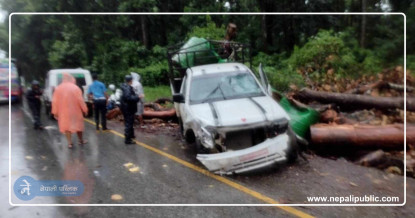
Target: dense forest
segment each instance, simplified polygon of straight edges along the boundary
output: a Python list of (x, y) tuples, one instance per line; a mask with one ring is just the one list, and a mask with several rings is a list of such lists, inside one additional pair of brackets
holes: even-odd
[[(12, 17), (12, 56), (19, 61), (20, 68), (27, 81), (35, 78), (41, 81), (49, 69), (82, 67), (98, 73), (106, 83), (117, 83), (122, 81), (123, 75), (132, 71), (142, 74), (144, 86), (166, 85), (168, 81), (163, 71), (168, 69), (165, 48), (194, 36), (212, 39), (223, 39), (227, 24), (231, 22), (237, 24), (237, 35), (235, 41), (249, 44), (252, 48), (253, 66), (263, 63), (274, 87), (280, 90), (286, 90), (292, 82), (300, 87), (305, 77), (300, 72), (307, 72), (312, 79), (318, 80), (330, 70), (340, 77), (350, 77), (380, 72), (385, 68), (403, 64), (404, 19), (402, 15), (234, 15), (110, 15), (106, 16), (72, 15), (17, 15)], [(187, 0), (170, 1), (166, 0), (98, 0), (92, 1), (70, 0), (0, 0), (1, 8), (9, 13), (14, 12), (404, 12), (407, 18), (407, 58), (408, 68), (415, 70), (415, 2), (411, 0), (283, 0), (279, 1), (263, 0), (211, 0), (207, 1)], [(0, 48), (8, 52), (8, 18), (0, 27)]]

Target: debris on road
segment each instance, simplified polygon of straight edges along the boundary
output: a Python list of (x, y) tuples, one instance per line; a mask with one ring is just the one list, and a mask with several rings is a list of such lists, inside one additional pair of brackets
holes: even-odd
[(125, 164), (124, 163), (124, 167), (128, 169), (128, 171), (132, 173), (136, 173), (139, 172), (140, 168), (136, 165), (130, 162), (129, 162)]
[(120, 201), (124, 198), (120, 195), (118, 194), (113, 194), (111, 197), (111, 200), (116, 201)]
[[(320, 118), (317, 124), (312, 125), (309, 130), (310, 148), (315, 150), (318, 154), (331, 157), (336, 156), (343, 157), (357, 164), (370, 167), (375, 167), (389, 173), (403, 175), (404, 165), (404, 146), (408, 147), (406, 156), (407, 164), (406, 171), (408, 176), (414, 177), (415, 161), (415, 115), (415, 95), (414, 91), (415, 79), (410, 73), (404, 74), (403, 67), (399, 66), (386, 70), (378, 74), (354, 79), (346, 78), (336, 78), (329, 70), (320, 84), (306, 79), (307, 87), (300, 90), (294, 86), (290, 86), (292, 91), (286, 95), (293, 99), (289, 102), (304, 108), (310, 107), (319, 112)], [(404, 127), (405, 117), (407, 122), (406, 146), (404, 142)], [(404, 98), (405, 92), (407, 97), (406, 106), (406, 117), (404, 109)], [(403, 84), (406, 79), (406, 90)]]

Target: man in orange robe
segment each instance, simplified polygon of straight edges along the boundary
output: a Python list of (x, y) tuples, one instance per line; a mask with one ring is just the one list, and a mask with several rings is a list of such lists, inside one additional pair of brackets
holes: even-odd
[(53, 95), (52, 104), (52, 112), (54, 116), (58, 121), (60, 131), (66, 136), (68, 143), (68, 149), (73, 147), (71, 135), (73, 133), (77, 133), (79, 140), (79, 144), (82, 145), (87, 142), (83, 139), (82, 133), (84, 129), (84, 115), (86, 115), (88, 111), (87, 107), (82, 96), (82, 91), (76, 84), (75, 78), (68, 73), (64, 73), (62, 83), (58, 86), (56, 88)]

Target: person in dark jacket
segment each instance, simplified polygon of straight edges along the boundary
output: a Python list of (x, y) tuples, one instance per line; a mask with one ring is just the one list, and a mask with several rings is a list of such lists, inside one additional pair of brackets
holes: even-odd
[(29, 89), (26, 95), (27, 100), (30, 110), (31, 110), (34, 121), (34, 129), (43, 129), (40, 118), (41, 102), (40, 97), (41, 99), (42, 94), (42, 90), (40, 88), (39, 82), (35, 80), (33, 80), (31, 85), (31, 89)]
[(125, 75), (125, 82), (121, 87), (122, 92), (121, 103), (121, 110), (123, 114), (124, 118), (125, 128), (124, 137), (125, 135), (125, 144), (133, 144), (132, 138), (134, 138), (134, 131), (133, 126), (134, 122), (135, 114), (137, 111), (137, 104), (139, 101), (139, 97), (136, 95), (132, 86), (132, 77), (131, 75), (127, 75), (126, 77)]

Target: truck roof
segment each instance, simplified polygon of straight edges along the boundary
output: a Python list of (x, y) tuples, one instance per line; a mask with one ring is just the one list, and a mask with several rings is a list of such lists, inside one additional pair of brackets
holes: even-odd
[(75, 68), (77, 69), (53, 69), (49, 71), (49, 74), (62, 73), (66, 72), (67, 73), (85, 73), (89, 72), (88, 70), (80, 68)]
[(241, 63), (219, 63), (215, 64), (201, 65), (189, 68), (192, 72), (192, 76), (198, 76), (206, 74), (212, 74), (224, 72), (238, 72), (249, 71), (249, 68), (245, 65)]

